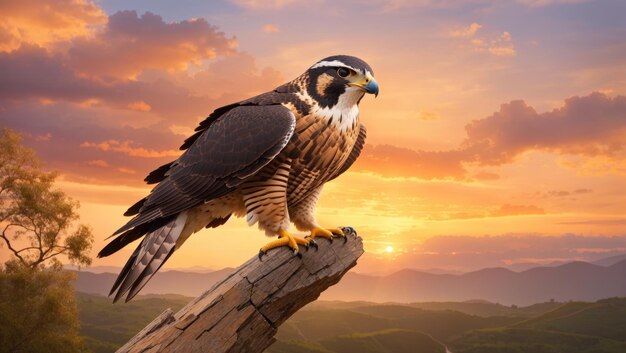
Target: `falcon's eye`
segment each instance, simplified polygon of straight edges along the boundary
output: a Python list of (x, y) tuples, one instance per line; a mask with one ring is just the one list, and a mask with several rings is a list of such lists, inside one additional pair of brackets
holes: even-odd
[(339, 76), (344, 78), (350, 75), (350, 70), (342, 67), (337, 69), (337, 73)]

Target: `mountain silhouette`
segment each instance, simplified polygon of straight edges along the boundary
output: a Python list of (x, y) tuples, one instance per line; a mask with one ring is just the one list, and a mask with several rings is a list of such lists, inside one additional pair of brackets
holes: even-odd
[(381, 302), (463, 301), (473, 299), (480, 299), (508, 305), (526, 305), (553, 300), (560, 301), (579, 300), (592, 301), (608, 297), (626, 295), (626, 259), (608, 267), (600, 266), (582, 262), (573, 262), (554, 267), (538, 267), (520, 272), (516, 272), (502, 268), (485, 269), (460, 275), (438, 275), (410, 270), (403, 270), (388, 276), (378, 277), (350, 273), (343, 278), (341, 283), (328, 289), (320, 298), (326, 300), (357, 300)]
[[(435, 274), (407, 269), (385, 276), (375, 276), (349, 272), (338, 285), (330, 287), (320, 298), (326, 300), (383, 302), (464, 301), (478, 299), (509, 305), (528, 305), (552, 300), (561, 301), (579, 300), (592, 301), (615, 296), (626, 296), (626, 259), (607, 267), (583, 262), (571, 262), (563, 265), (551, 267), (537, 267), (520, 272), (516, 272), (503, 268), (490, 268), (463, 274)], [(157, 273), (144, 290), (144, 294), (179, 294), (189, 296), (197, 296), (228, 275), (232, 269), (224, 269), (216, 271), (201, 273), (178, 271), (166, 271)], [(106, 295), (117, 275), (112, 273), (104, 273), (96, 274), (80, 270), (75, 285), (77, 291)]]

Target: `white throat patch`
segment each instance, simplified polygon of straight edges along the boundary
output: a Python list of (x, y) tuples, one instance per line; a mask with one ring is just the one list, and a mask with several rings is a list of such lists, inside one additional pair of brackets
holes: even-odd
[[(331, 107), (326, 107), (322, 108), (315, 103), (312, 108), (312, 113), (329, 121), (334, 126), (342, 131), (345, 131), (355, 126), (357, 126), (359, 113), (358, 102), (363, 96), (364, 92), (359, 88), (355, 87), (348, 87), (344, 93), (340, 95), (337, 104)], [(307, 101), (314, 102), (311, 98), (302, 96)]]

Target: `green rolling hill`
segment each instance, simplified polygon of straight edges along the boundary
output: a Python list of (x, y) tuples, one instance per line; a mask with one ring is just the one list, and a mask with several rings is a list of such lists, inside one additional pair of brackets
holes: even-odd
[(531, 352), (544, 353), (560, 352), (583, 353), (621, 353), (626, 352), (626, 298), (611, 298), (592, 303), (582, 302), (575, 302), (567, 303), (553, 310), (504, 328), (471, 331), (457, 337), (451, 341), (450, 345), (455, 353), (465, 353), (482, 352), (486, 353), (515, 352)]
[(176, 295), (158, 295), (138, 296), (136, 300), (123, 304), (112, 304), (112, 299), (99, 295), (76, 292), (79, 311), (79, 317), (81, 324), (80, 331), (81, 335), (86, 337), (87, 346), (95, 353), (106, 353), (113, 352), (126, 342), (167, 308), (178, 310), (188, 303), (192, 298)]
[[(388, 304), (378, 304), (363, 302), (316, 302), (302, 309), (280, 327), (277, 336), (278, 341), (265, 352), (271, 353), (337, 353), (350, 352), (393, 353), (414, 352), (424, 353), (445, 352), (445, 345), (454, 353), (621, 353), (626, 352), (626, 298), (612, 298), (594, 302), (546, 303), (518, 308), (485, 302)], [(141, 296), (129, 303), (112, 305), (110, 299), (99, 295), (77, 293), (82, 335), (92, 351), (98, 353), (113, 352), (168, 307), (176, 311), (192, 299), (176, 295), (155, 295)]]
[(428, 335), (417, 331), (393, 329), (368, 333), (361, 333), (349, 335), (326, 338), (319, 342), (322, 346), (335, 353), (351, 353), (355, 352), (366, 353), (413, 353), (417, 352), (424, 353), (446, 353), (446, 348), (442, 343), (438, 342)]
[(309, 310), (304, 310), (297, 313), (279, 328), (277, 339), (285, 340), (317, 341), (324, 338), (341, 335), (348, 335), (358, 333), (369, 333), (391, 328), (424, 332), (439, 340), (444, 340), (469, 330), (490, 327), (498, 327), (518, 322), (521, 318), (509, 317), (480, 317), (449, 310), (432, 311), (415, 308), (406, 305), (388, 304), (372, 304), (365, 306), (352, 307), (348, 310), (329, 309)]

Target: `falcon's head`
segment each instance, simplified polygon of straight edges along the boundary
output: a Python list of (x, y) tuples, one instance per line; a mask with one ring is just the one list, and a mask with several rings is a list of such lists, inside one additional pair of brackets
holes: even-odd
[(321, 108), (329, 108), (336, 107), (337, 105), (346, 107), (356, 105), (364, 95), (366, 93), (378, 95), (379, 90), (377, 81), (373, 78), (373, 71), (367, 63), (356, 57), (344, 55), (338, 55), (325, 58), (321, 60), (309, 68), (305, 74), (308, 78), (307, 93), (319, 104)]

